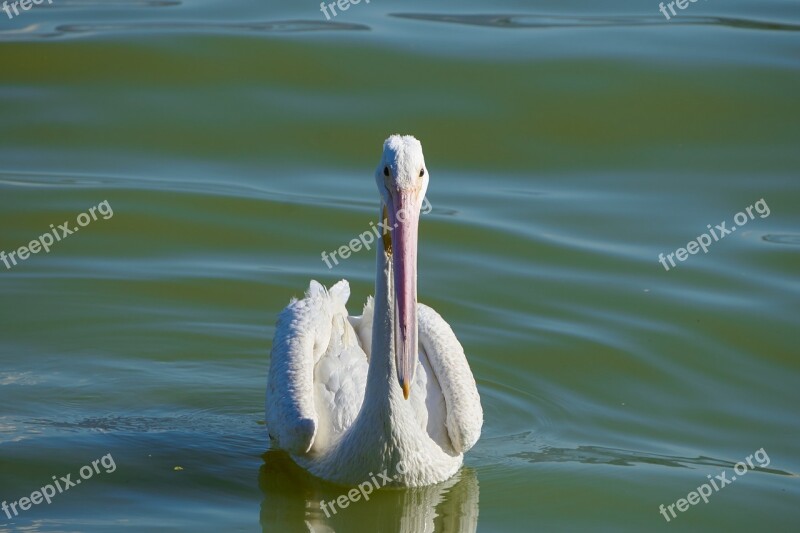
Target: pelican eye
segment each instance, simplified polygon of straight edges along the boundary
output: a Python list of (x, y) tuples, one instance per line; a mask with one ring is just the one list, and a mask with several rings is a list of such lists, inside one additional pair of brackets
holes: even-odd
[(420, 170), (419, 177), (423, 177), (425, 174), (425, 172), (424, 168)]
[(388, 177), (390, 174), (390, 172), (388, 166), (385, 166), (383, 170), (383, 174)]

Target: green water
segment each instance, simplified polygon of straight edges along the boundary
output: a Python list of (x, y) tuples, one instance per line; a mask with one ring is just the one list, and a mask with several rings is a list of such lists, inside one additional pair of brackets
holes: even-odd
[[(0, 510), (0, 531), (708, 531), (796, 531), (800, 513), (798, 313), (800, 309), (800, 4), (795, 0), (696, 2), (667, 22), (655, 1), (424, 2), (364, 1), (327, 23), (316, 2), (52, 0), (10, 19), (0, 10), (0, 251), (12, 252), (103, 203), (96, 220), (11, 268), (0, 265), (0, 502), (16, 502), (49, 483), (111, 453), (115, 468), (99, 467), (89, 479), (11, 518)], [(434, 209), (421, 219), (419, 296), (448, 320), (466, 349), (486, 411), (483, 433), (458, 476), (446, 484), (414, 491), (384, 490), (327, 518), (318, 505), (344, 492), (306, 476), (269, 445), (263, 423), (264, 389), (276, 314), (314, 278), (328, 285), (346, 277), (352, 286), (351, 311), (358, 313), (374, 282), (374, 256), (363, 250), (329, 270), (320, 258), (366, 230), (376, 214), (377, 194), (372, 176), (384, 137), (397, 131), (421, 138), (431, 178), (428, 196)], [(659, 511), (720, 474), (750, 456), (755, 468), (667, 522)], [(752, 220), (667, 271), (658, 261), (725, 220), (728, 228), (751, 205)]]

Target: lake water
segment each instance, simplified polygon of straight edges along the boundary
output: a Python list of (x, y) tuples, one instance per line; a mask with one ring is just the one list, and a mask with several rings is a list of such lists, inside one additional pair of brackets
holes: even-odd
[[(0, 251), (10, 253), (55, 230), (52, 247), (0, 268), (0, 500), (14, 503), (64, 476), (85, 481), (15, 515), (0, 511), (0, 531), (709, 531), (796, 531), (800, 515), (800, 358), (800, 4), (795, 0), (697, 1), (667, 20), (654, 1), (565, 1), (362, 2), (326, 21), (317, 2), (52, 0), (9, 18), (0, 10)], [(419, 299), (438, 310), (459, 335), (476, 377), (485, 410), (484, 433), (456, 478), (429, 489), (381, 491), (327, 518), (318, 505), (344, 491), (307, 477), (267, 441), (263, 404), (270, 345), (277, 313), (314, 278), (327, 285), (350, 279), (354, 314), (374, 288), (374, 255), (362, 250), (330, 270), (320, 258), (369, 228), (378, 208), (373, 173), (384, 137), (410, 132), (422, 140), (431, 177), (428, 195), (433, 210), (421, 218)], [(718, 476), (724, 486), (695, 505), (678, 502)], [(711, 243), (693, 254), (679, 250), (698, 237)]]

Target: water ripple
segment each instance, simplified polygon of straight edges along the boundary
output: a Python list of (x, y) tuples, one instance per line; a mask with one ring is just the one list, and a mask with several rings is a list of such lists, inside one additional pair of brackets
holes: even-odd
[(780, 244), (800, 246), (800, 234), (767, 234), (762, 237), (763, 240), (768, 242)]
[(126, 7), (130, 6), (153, 7), (171, 7), (180, 5), (184, 2), (177, 0), (69, 0), (60, 4), (59, 7), (93, 7), (97, 6), (104, 7), (115, 6)]
[(287, 20), (244, 23), (151, 22), (129, 23), (75, 24), (60, 25), (51, 30), (47, 30), (40, 24), (33, 24), (21, 29), (4, 31), (0, 31), (0, 41), (8, 41), (38, 39), (55, 39), (78, 35), (102, 33), (118, 34), (129, 32), (150, 32), (169, 33), (173, 32), (210, 34), (215, 33), (235, 34), (258, 33), (303, 33), (321, 31), (357, 31), (372, 30), (369, 26), (361, 24), (302, 20)]
[[(664, 25), (666, 20), (660, 16), (629, 16), (607, 17), (543, 15), (483, 14), (467, 15), (412, 13), (396, 13), (389, 16), (407, 19), (507, 29), (529, 29), (603, 27), (614, 27)], [(693, 16), (695, 17), (683, 17), (669, 25), (708, 25), (761, 30), (800, 31), (800, 26), (790, 24), (725, 17)]]
[(120, 415), (90, 416), (74, 420), (39, 418), (32, 418), (22, 421), (32, 427), (40, 427), (68, 432), (100, 432), (153, 433), (176, 432), (194, 433), (199, 432), (211, 434), (226, 435), (236, 434), (241, 435), (261, 434), (252, 416), (233, 416), (229, 414), (210, 413), (205, 409), (190, 413), (173, 416), (156, 416)]
[(80, 24), (60, 25), (55, 30), (64, 33), (94, 33), (101, 32), (114, 33), (130, 31), (149, 31), (212, 32), (233, 32), (282, 33), (339, 30), (370, 30), (369, 26), (360, 24), (302, 20), (289, 20), (285, 21), (270, 21), (247, 23), (184, 23), (180, 22), (158, 23), (145, 23)]
[[(549, 462), (576, 462), (584, 464), (602, 464), (620, 466), (634, 466), (638, 464), (644, 464), (680, 468), (691, 468), (695, 466), (705, 467), (710, 466), (714, 467), (733, 468), (736, 463), (729, 461), (704, 456), (690, 457), (672, 456), (596, 446), (578, 446), (574, 449), (568, 448), (545, 447), (539, 452), (523, 452), (512, 454), (512, 457), (519, 458), (538, 463)], [(756, 465), (752, 470), (761, 472), (793, 477), (798, 477), (790, 472)]]

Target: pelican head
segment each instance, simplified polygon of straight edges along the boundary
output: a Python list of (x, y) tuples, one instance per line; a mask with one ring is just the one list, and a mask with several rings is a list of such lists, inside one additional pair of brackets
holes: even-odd
[(419, 216), (429, 181), (429, 177), (424, 160), (421, 143), (413, 136), (392, 135), (384, 143), (381, 161), (376, 170), (375, 177), (382, 200), (382, 215), (384, 220), (388, 219), (389, 232), (385, 232), (383, 240), (384, 249), (391, 257), (394, 276), (394, 347), (398, 380), (406, 400), (408, 398), (418, 356), (417, 325), (417, 249)]

